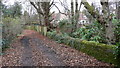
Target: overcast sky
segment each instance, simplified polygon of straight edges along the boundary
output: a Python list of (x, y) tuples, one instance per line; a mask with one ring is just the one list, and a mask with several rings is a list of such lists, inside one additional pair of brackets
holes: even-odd
[[(21, 11), (28, 10), (30, 11), (31, 6), (30, 6), (29, 2), (28, 2), (25, 0), (4, 0), (5, 4), (8, 5), (13, 5), (15, 1), (17, 1), (21, 2), (22, 6), (23, 6), (23, 10)], [(89, 2), (90, 5), (92, 3), (99, 4), (100, 0), (88, 0), (86, 1)], [(60, 0), (55, 0), (55, 2), (59, 2), (59, 3), (56, 4), (59, 8), (61, 11), (62, 13), (64, 8), (62, 7), (59, 1)], [(56, 11), (54, 12), (58, 13), (58, 11), (56, 7), (53, 7), (51, 10), (51, 12)], [(65, 4), (67, 4), (69, 9), (70, 9), (70, 4), (71, 0), (66, 0), (67, 3)], [(80, 4), (81, 0), (78, 0), (78, 4)], [(120, 1), (118, 0), (109, 0), (112, 1)], [(83, 6), (80, 8), (83, 9)], [(63, 2), (63, 0), (60, 1)], [(33, 0), (33, 1), (34, 1), (35, 0)]]

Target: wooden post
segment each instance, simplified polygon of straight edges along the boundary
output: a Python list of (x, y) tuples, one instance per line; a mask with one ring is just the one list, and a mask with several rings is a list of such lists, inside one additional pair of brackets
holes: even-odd
[(48, 35), (47, 34), (47, 27), (45, 27), (47, 26), (43, 27), (44, 32), (44, 36)]

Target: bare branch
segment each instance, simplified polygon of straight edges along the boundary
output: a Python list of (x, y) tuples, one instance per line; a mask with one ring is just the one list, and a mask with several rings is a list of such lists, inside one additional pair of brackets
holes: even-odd
[[(43, 12), (40, 10), (40, 5), (39, 5), (39, 2), (38, 3), (36, 3), (37, 4), (37, 6), (35, 4), (34, 2), (30, 2), (31, 5), (37, 10), (38, 13), (40, 13), (41, 15), (44, 15)], [(38, 6), (38, 7), (37, 7)]]
[(50, 3), (50, 7), (54, 4), (54, 0), (53, 0), (51, 4)]
[(33, 3), (35, 2), (30, 2), (30, 4), (34, 6), (34, 8), (38, 10), (37, 6)]
[(42, 13), (43, 16), (44, 12), (44, 11), (40, 4), (40, 2), (38, 2), (38, 6), (39, 10), (38, 11)]
[(50, 20), (49, 21), (51, 22), (55, 19), (53, 18)]
[(55, 12), (56, 11), (52, 12), (49, 16), (49, 17), (53, 15)]
[(79, 11), (80, 11), (82, 3), (83, 2), (80, 2)]
[(71, 11), (66, 7), (65, 6), (60, 0), (59, 0), (59, 1), (64, 8), (69, 11)]
[(60, 2), (55, 2), (50, 6), (50, 10), (54, 5), (55, 4)]
[(59, 13), (63, 14), (67, 16), (67, 14), (61, 12), (59, 8), (58, 7), (58, 5), (57, 7), (54, 3), (53, 5), (58, 9), (59, 12)]

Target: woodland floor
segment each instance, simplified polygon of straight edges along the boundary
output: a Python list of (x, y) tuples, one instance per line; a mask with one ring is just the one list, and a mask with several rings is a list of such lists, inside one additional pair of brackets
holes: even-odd
[(21, 38), (19, 38), (11, 45), (12, 46), (4, 51), (5, 55), (2, 56), (2, 64), (0, 65), (5, 66), (111, 66), (110, 64), (96, 60), (94, 57), (90, 56), (89, 56), (86, 54), (76, 50), (75, 49), (63, 44), (59, 44), (52, 40), (42, 35), (35, 31), (31, 30), (24, 30), (23, 33), (24, 36)]

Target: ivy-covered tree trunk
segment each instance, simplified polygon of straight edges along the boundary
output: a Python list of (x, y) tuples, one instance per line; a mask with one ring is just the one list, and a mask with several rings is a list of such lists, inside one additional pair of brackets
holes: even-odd
[(118, 44), (117, 53), (117, 57), (116, 61), (117, 59), (117, 64), (119, 68), (120, 68), (120, 32), (119, 34), (120, 30), (120, 2), (119, 0), (118, 7), (118, 12), (117, 10), (119, 23), (117, 26), (117, 36), (116, 41)]
[(75, 31), (77, 28), (79, 17), (79, 13), (78, 4), (78, 0), (75, 0), (75, 8), (76, 6), (75, 13)]
[(103, 14), (103, 18), (104, 18), (106, 23), (105, 24), (105, 35), (107, 43), (110, 44), (115, 43), (114, 29), (114, 26), (112, 22), (112, 16), (110, 15), (109, 4), (108, 0), (105, 2), (102, 0), (101, 0), (101, 4), (103, 8), (102, 12)]
[[(73, 0), (71, 0), (71, 16), (72, 28), (72, 32), (74, 32), (77, 28), (77, 26), (79, 18), (79, 11), (78, 4), (78, 0), (75, 0), (75, 6)], [(74, 10), (74, 6), (75, 8), (75, 13)], [(80, 6), (81, 6), (81, 5), (80, 4)]]
[(73, 0), (71, 0), (71, 17), (72, 29), (71, 33), (74, 32), (74, 5)]
[[(120, 42), (120, 32), (119, 34), (120, 30), (119, 27), (120, 29), (120, 2), (119, 0), (118, 12), (118, 17), (119, 23), (118, 28), (119, 30), (118, 31), (119, 35), (118, 33), (118, 40), (117, 38), (118, 42)], [(119, 44), (120, 44), (120, 43), (119, 43)]]

